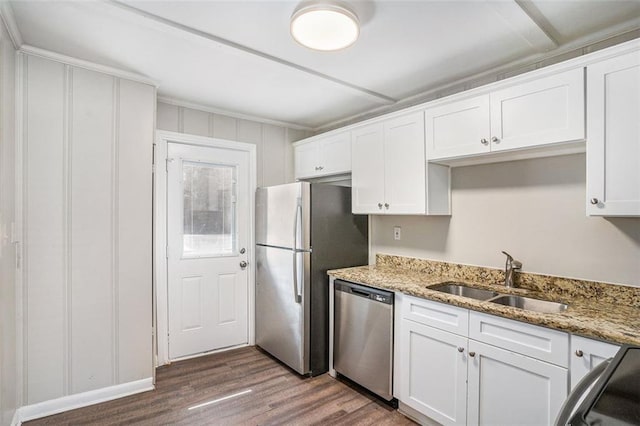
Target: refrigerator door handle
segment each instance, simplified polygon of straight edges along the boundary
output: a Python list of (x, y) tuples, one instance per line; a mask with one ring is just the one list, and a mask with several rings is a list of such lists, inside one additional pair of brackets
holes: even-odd
[(294, 222), (293, 255), (293, 273), (294, 295), (294, 299), (296, 303), (301, 303), (302, 299), (301, 293), (298, 289), (299, 285), (298, 280), (298, 240), (297, 242), (299, 223), (298, 219), (302, 212), (301, 200), (299, 198), (296, 205), (296, 209)]
[(566, 426), (571, 417), (575, 411), (583, 395), (588, 391), (591, 386), (602, 374), (609, 365), (612, 359), (611, 357), (596, 366), (587, 374), (582, 378), (571, 392), (563, 404), (561, 408), (555, 423), (555, 426)]

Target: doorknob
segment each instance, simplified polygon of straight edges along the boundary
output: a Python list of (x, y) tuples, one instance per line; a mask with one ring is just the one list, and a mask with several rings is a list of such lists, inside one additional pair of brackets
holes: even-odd
[(240, 264), (239, 264), (242, 269), (246, 268), (247, 266), (247, 262), (245, 261), (241, 261)]

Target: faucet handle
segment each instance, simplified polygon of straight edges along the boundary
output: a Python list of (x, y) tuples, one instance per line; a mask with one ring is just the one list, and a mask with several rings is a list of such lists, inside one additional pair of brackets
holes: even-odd
[(513, 260), (512, 263), (512, 268), (515, 269), (521, 269), (522, 267), (522, 262), (515, 260)]

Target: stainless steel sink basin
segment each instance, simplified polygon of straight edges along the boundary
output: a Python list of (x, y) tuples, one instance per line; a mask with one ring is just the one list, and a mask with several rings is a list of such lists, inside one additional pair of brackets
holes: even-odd
[(451, 282), (440, 284), (429, 288), (429, 289), (449, 294), (471, 298), (473, 299), (485, 301), (499, 295), (499, 293), (489, 290), (479, 289), (466, 286), (461, 283)]
[(564, 311), (569, 307), (566, 304), (541, 300), (521, 296), (509, 295), (503, 295), (490, 300), (490, 302), (522, 309), (532, 311), (543, 313), (559, 313)]

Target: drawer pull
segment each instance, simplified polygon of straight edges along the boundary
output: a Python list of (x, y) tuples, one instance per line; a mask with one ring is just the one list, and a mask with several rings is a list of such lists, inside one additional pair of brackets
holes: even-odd
[(474, 352), (469, 352), (469, 356), (471, 357), (475, 357), (476, 353)]
[(464, 349), (463, 347), (459, 347), (457, 348), (458, 352), (462, 353), (463, 351), (464, 353)]
[(583, 351), (578, 349), (578, 350), (575, 351), (575, 355), (578, 357), (583, 357), (584, 353), (583, 355)]

